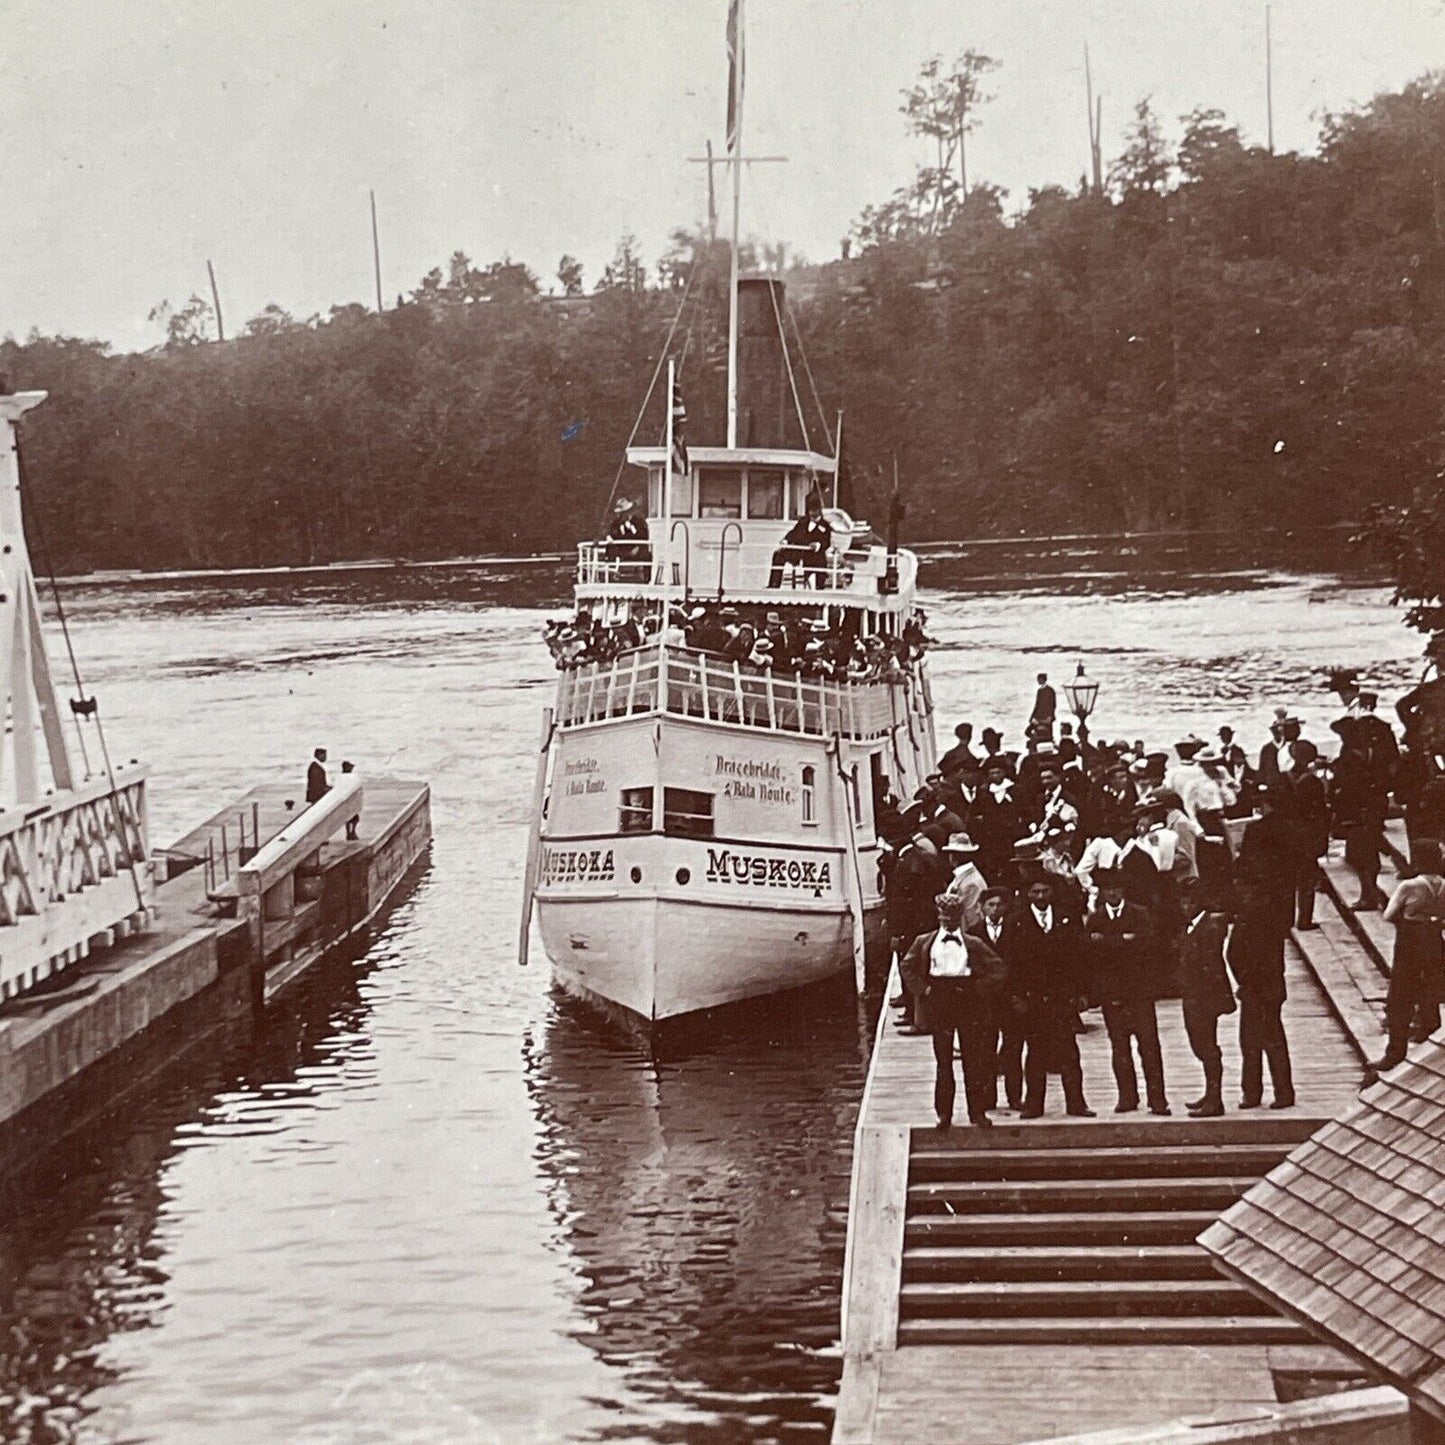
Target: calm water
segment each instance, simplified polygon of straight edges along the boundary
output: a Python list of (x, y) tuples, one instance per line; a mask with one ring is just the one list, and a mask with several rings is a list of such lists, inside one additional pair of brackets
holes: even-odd
[[(815, 1006), (807, 1015), (729, 1029), (683, 1055), (653, 1060), (550, 993), (545, 967), (516, 968), (513, 940), (539, 712), (553, 685), (539, 624), (567, 595), (563, 572), (550, 564), (498, 564), (338, 574), (77, 584), (67, 599), (83, 669), (99, 693), (115, 751), (153, 764), (152, 836), (163, 844), (260, 776), (297, 778), (318, 742), (370, 769), (429, 778), (434, 789), (435, 852), (430, 870), (358, 964), (333, 967), (258, 1038), (234, 1037), (171, 1069), (66, 1161), (63, 1176), (19, 1192), (0, 1227), (0, 1436), (50, 1441), (277, 1441), (824, 1440), (830, 1423), (849, 1147), (866, 1055), (866, 1027), (851, 1000)], [(1124, 556), (1063, 547), (1036, 557), (1001, 549), (928, 561), (939, 722), (999, 720), (1016, 743), (1038, 669), (1062, 679), (1080, 658), (1103, 683), (1095, 731), (1164, 740), (1230, 720), (1256, 746), (1273, 704), (1294, 706), (1320, 737), (1331, 714), (1319, 669), (1358, 663), (1391, 692), (1413, 675), (1416, 649), (1378, 585), (1302, 556), (1283, 570), (1164, 549)]]

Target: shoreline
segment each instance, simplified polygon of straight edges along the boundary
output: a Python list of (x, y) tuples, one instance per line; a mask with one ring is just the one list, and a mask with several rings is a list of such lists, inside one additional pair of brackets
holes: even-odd
[[(79, 573), (58, 573), (55, 580), (71, 585), (106, 585), (121, 583), (300, 576), (483, 566), (560, 564), (572, 561), (572, 551), (548, 551), (522, 554), (473, 554), (431, 559), (385, 558), (349, 559), (309, 564), (272, 564), (234, 568), (186, 568), (172, 569), (118, 568)], [(1356, 524), (1336, 522), (1291, 528), (1218, 528), (1187, 530), (1123, 531), (1091, 533), (1062, 533), (932, 539), (908, 543), (909, 549), (924, 559), (945, 549), (1030, 547), (1093, 544), (1098, 546), (1161, 542), (1189, 543), (1207, 540), (1324, 538), (1337, 535), (1347, 541)]]

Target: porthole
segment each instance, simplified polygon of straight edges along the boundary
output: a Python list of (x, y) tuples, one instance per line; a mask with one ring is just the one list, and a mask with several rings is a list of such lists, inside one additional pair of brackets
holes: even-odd
[(641, 868), (635, 866), (630, 869), (630, 878), (633, 884), (641, 884), (643, 876)]
[(676, 876), (676, 880), (679, 885), (687, 885), (690, 880), (690, 870), (685, 867), (677, 869)]

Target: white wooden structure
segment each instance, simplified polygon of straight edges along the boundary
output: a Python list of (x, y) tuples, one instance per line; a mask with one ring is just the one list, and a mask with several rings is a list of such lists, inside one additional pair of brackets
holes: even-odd
[[(4, 426), (0, 484), (0, 680), (4, 693), (4, 731), (0, 741), (0, 997), (14, 996), (91, 951), (142, 925), (153, 905), (152, 872), (148, 849), (144, 769), (112, 768), (97, 733), (95, 757), (82, 745), (83, 768), (78, 771), (67, 746), (63, 721), (43, 639), (38, 597), (23, 529), (16, 423), (46, 397), (44, 391), (0, 395), (0, 419)], [(85, 718), (75, 715), (77, 728), (86, 727)]]

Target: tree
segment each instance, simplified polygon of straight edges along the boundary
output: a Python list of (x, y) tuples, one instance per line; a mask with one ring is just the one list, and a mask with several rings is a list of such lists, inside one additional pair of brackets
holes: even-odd
[[(932, 229), (937, 230), (948, 218), (955, 203), (966, 199), (969, 191), (966, 161), (966, 137), (978, 124), (977, 110), (992, 97), (983, 92), (983, 78), (999, 67), (999, 62), (973, 49), (966, 50), (948, 71), (940, 54), (923, 63), (916, 84), (903, 92), (902, 112), (912, 133), (934, 141), (935, 165), (921, 169), (916, 182), (922, 207), (930, 212)], [(955, 158), (958, 165), (957, 181), (954, 177)]]
[(1184, 129), (1177, 156), (1178, 169), (1186, 181), (1200, 181), (1220, 168), (1239, 162), (1245, 154), (1238, 127), (1226, 124), (1224, 112), (1213, 108), (1198, 107), (1180, 119)]
[(1389, 561), (1395, 584), (1394, 603), (1406, 603), (1405, 623), (1426, 636), (1425, 655), (1445, 671), (1445, 466), (1424, 474), (1413, 490), (1409, 501), (1400, 506), (1373, 505), (1366, 513), (1362, 537)]
[(255, 316), (245, 323), (243, 334), (247, 336), (269, 336), (279, 334), (294, 328), (297, 324), (293, 317), (276, 303), (270, 303)]
[(570, 254), (564, 254), (559, 262), (557, 270), (557, 280), (561, 284), (564, 296), (573, 297), (582, 295), (584, 291), (583, 278), (583, 268), (580, 262)]
[(175, 309), (168, 300), (158, 303), (148, 314), (148, 320), (163, 325), (167, 347), (198, 345), (210, 339), (210, 321), (213, 315), (212, 306), (194, 292), (181, 308)]
[(647, 279), (647, 268), (638, 253), (636, 238), (629, 233), (621, 238), (613, 257), (606, 266), (597, 287), (597, 291), (618, 290), (639, 293), (646, 289)]
[(1108, 180), (1115, 193), (1123, 198), (1146, 194), (1162, 196), (1167, 189), (1173, 166), (1161, 125), (1153, 112), (1150, 97), (1145, 97), (1136, 103), (1133, 120), (1125, 135), (1125, 148), (1110, 168)]

